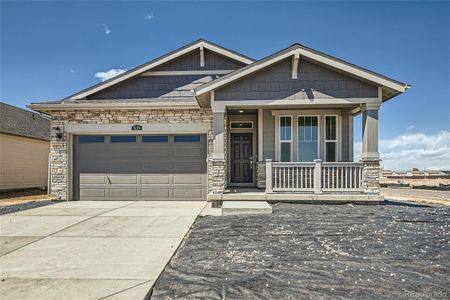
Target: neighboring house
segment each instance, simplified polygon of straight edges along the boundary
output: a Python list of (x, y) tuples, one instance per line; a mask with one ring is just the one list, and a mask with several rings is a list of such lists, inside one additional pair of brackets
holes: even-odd
[(47, 187), (48, 183), (48, 163), (50, 148), (50, 131), (51, 123), (50, 118), (41, 115), (37, 113), (19, 108), (0, 102), (0, 190), (7, 190), (43, 187)]
[[(248, 195), (229, 194), (228, 187), (256, 187), (263, 189), (252, 196), (268, 200), (380, 200), (379, 185), (378, 114), (382, 103), (408, 90), (408, 85), (298, 44), (293, 45), (260, 60), (256, 60), (204, 40), (199, 40), (59, 101), (30, 104), (30, 108), (52, 115), (52, 195), (56, 198), (73, 200), (96, 199), (187, 200), (249, 200)], [(353, 118), (362, 113), (363, 125), (362, 162), (353, 162)]]

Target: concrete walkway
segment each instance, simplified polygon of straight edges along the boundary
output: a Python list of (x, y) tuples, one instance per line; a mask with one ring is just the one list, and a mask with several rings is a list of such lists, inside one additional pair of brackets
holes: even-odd
[(61, 203), (53, 205), (0, 216), (0, 298), (6, 299), (143, 299), (178, 247), (199, 213), (205, 206), (206, 202), (160, 202), (100, 201), (96, 202), (79, 201)]

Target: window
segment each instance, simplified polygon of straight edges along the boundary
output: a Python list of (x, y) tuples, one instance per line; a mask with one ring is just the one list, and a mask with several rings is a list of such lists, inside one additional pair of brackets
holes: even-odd
[(142, 142), (157, 142), (164, 143), (168, 142), (168, 136), (143, 136), (142, 138)]
[(105, 137), (103, 136), (79, 136), (79, 143), (104, 143)]
[(175, 136), (174, 141), (177, 142), (200, 142), (200, 136), (198, 135), (178, 135), (180, 136)]
[(118, 135), (116, 136), (111, 136), (111, 143), (135, 143), (136, 141), (136, 136)]
[(336, 162), (337, 160), (337, 117), (335, 116), (325, 116), (325, 161), (330, 162)]
[(280, 131), (279, 135), (280, 143), (280, 161), (283, 162), (290, 162), (291, 160), (292, 132), (292, 117), (290, 116), (280, 116)]
[(298, 154), (298, 161), (303, 162), (310, 162), (318, 158), (319, 146), (319, 127), (318, 116), (298, 116), (298, 149), (297, 147)]
[(245, 129), (249, 129), (253, 128), (253, 122), (231, 122), (230, 124), (230, 128), (235, 129), (241, 129), (239, 128)]

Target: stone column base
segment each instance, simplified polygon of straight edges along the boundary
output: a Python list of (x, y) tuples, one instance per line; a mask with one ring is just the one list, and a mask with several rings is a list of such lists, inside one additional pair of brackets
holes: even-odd
[(265, 189), (266, 187), (266, 163), (263, 161), (261, 161), (256, 163), (256, 187), (261, 189)]
[(379, 180), (380, 168), (379, 159), (365, 159), (361, 161), (364, 163), (363, 172), (363, 181), (364, 193), (369, 194), (380, 194), (380, 184)]
[(213, 193), (223, 193), (227, 185), (226, 183), (227, 179), (226, 174), (226, 160), (222, 159), (211, 159), (213, 158), (209, 159), (209, 180), (208, 184), (209, 186), (209, 190)]

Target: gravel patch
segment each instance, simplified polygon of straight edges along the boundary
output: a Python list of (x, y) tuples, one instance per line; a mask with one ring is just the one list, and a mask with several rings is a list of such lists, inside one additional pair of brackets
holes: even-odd
[(22, 203), (6, 206), (0, 207), (0, 215), (2, 215), (30, 209), (54, 204), (58, 203), (53, 201), (47, 200), (49, 201), (34, 201)]
[(450, 297), (449, 220), (450, 208), (445, 206), (428, 206), (402, 203), (388, 202), (382, 205), (338, 205), (274, 204), (274, 215), (249, 216), (201, 217), (194, 224), (190, 234), (155, 284), (152, 295), (152, 299), (319, 299), (410, 299), (422, 295), (428, 299), (436, 298), (443, 299)]

